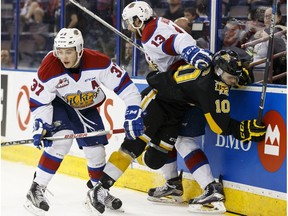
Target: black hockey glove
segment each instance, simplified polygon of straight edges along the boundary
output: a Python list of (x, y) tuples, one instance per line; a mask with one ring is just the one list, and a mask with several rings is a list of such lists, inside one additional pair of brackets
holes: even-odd
[(256, 142), (264, 141), (266, 132), (266, 127), (262, 122), (261, 125), (259, 125), (257, 124), (257, 120), (255, 119), (251, 120), (246, 120), (241, 122), (240, 125), (239, 131), (240, 135), (240, 140), (244, 142), (244, 143), (248, 143), (249, 141)]
[(242, 68), (242, 73), (236, 86), (234, 87), (240, 87), (250, 84), (254, 81), (253, 73), (251, 69), (251, 71), (245, 68)]

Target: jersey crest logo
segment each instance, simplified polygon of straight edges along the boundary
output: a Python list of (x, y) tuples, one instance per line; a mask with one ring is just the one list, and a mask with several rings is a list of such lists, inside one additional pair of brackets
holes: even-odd
[(220, 96), (222, 94), (229, 96), (229, 87), (224, 83), (220, 81), (216, 81), (215, 79), (215, 91), (218, 91)]
[(62, 88), (69, 85), (69, 80), (67, 78), (63, 78), (62, 80), (61, 78), (56, 86), (56, 88)]
[(77, 91), (77, 93), (65, 95), (64, 99), (68, 104), (74, 108), (85, 108), (90, 106), (94, 104), (94, 100), (97, 96), (99, 92), (100, 89), (98, 88), (96, 92), (95, 91), (91, 91), (85, 92)]

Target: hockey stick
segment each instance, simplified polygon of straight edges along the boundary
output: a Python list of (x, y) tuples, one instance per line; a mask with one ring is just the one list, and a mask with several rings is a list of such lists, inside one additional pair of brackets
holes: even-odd
[(108, 23), (92, 12), (85, 7), (80, 4), (74, 0), (69, 0), (69, 1), (89, 15), (101, 23), (108, 28), (121, 37), (125, 40), (133, 45), (138, 49), (144, 53), (145, 53), (144, 49), (139, 45), (132, 40), (124, 34), (119, 31)]
[[(123, 133), (125, 132), (124, 129), (120, 128), (122, 129), (107, 130), (97, 131), (85, 133), (72, 134), (68, 134), (59, 136), (49, 137), (44, 137), (43, 140), (50, 140), (50, 141), (66, 139), (84, 138), (98, 136), (113, 134)], [(13, 141), (1, 142), (1, 147), (5, 146), (18, 145), (33, 143), (33, 139), (26, 139), (24, 140), (19, 140)]]
[(263, 82), (261, 95), (259, 108), (258, 113), (257, 123), (260, 125), (262, 121), (263, 112), (265, 103), (266, 93), (267, 86), (268, 82), (269, 73), (272, 68), (272, 62), (273, 48), (274, 36), (275, 22), (277, 6), (277, 0), (273, 0), (272, 10), (272, 14), (270, 28), (269, 40), (265, 68), (264, 80)]

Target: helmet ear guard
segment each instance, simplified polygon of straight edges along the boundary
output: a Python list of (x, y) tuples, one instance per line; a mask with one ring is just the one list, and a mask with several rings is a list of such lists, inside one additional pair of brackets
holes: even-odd
[(218, 67), (219, 69), (214, 72), (219, 76), (224, 72), (226, 72), (234, 76), (238, 76), (237, 77), (241, 76), (242, 72), (242, 64), (240, 59), (237, 53), (232, 50), (221, 50), (216, 53), (215, 53), (213, 57), (212, 62), (213, 67)]

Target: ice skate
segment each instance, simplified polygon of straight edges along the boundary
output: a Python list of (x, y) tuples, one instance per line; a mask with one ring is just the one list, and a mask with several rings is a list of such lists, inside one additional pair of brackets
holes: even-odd
[(40, 185), (35, 182), (33, 182), (30, 189), (27, 194), (26, 197), (27, 197), (27, 201), (24, 205), (25, 208), (30, 212), (35, 215), (40, 216), (44, 216), (45, 214), (49, 209), (48, 201), (46, 197), (45, 196), (46, 186), (44, 186)]
[(90, 189), (87, 194), (87, 197), (85, 205), (87, 205), (88, 209), (90, 209), (90, 212), (94, 212), (98, 213), (94, 210), (96, 210), (102, 214), (105, 210), (105, 207), (112, 210), (117, 210), (121, 211), (120, 209), (122, 205), (122, 201), (120, 199), (116, 198), (109, 193), (108, 190), (108, 189), (103, 188), (101, 183), (100, 182), (96, 184), (94, 188)]
[(181, 171), (178, 177), (168, 180), (167, 181), (164, 186), (153, 188), (152, 188), (148, 191), (148, 195), (149, 195), (147, 199), (150, 201), (154, 202), (169, 203), (182, 203), (183, 201), (182, 197), (183, 193), (182, 179), (182, 175), (183, 171)]
[(223, 202), (225, 199), (223, 189), (223, 187), (221, 183), (211, 182), (213, 183), (208, 184), (205, 189), (203, 194), (189, 201), (189, 211), (194, 213), (211, 214), (222, 214), (226, 212), (226, 209)]

